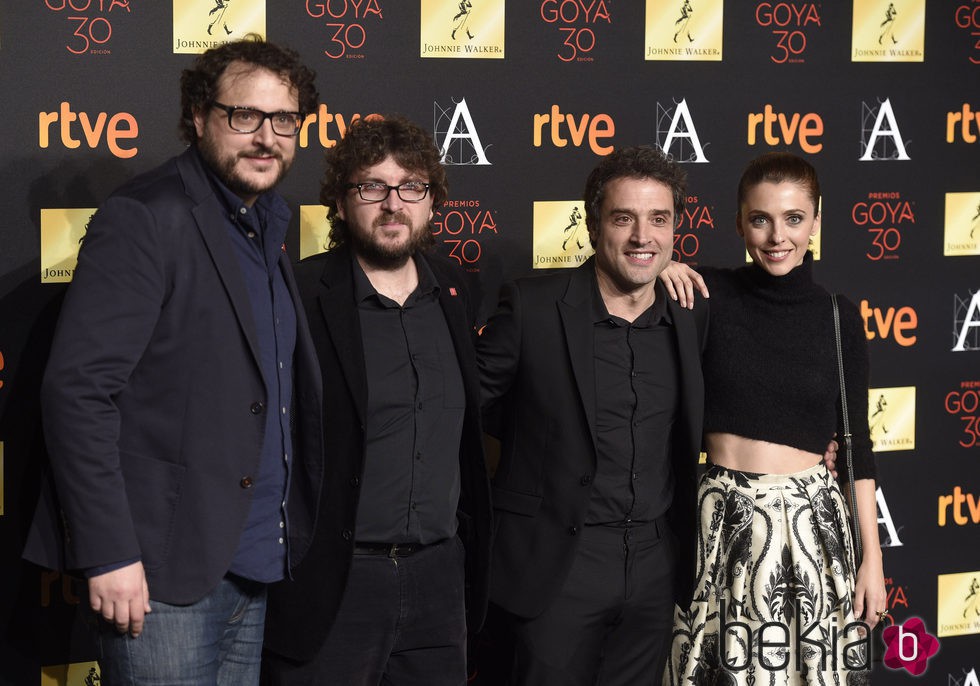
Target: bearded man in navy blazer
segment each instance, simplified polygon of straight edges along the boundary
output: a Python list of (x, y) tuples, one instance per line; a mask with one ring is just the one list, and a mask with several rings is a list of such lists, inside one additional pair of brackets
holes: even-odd
[(446, 174), (431, 135), (402, 117), (358, 119), (335, 147), (328, 149), (321, 201), (330, 210), (332, 250), (301, 261), (295, 272), (319, 359), (323, 383), (332, 389), (324, 397), (325, 474), (314, 543), (293, 578), (270, 589), (263, 680), (276, 686), (371, 685), (462, 686), (466, 681), (466, 636), (481, 626), (487, 603), (491, 516), (489, 484), (483, 453), (479, 385), (473, 341), (475, 304), (460, 266), (430, 253), (433, 213), (448, 196)]
[(700, 364), (707, 314), (701, 302), (686, 310), (669, 298), (657, 278), (672, 256), (674, 230), (682, 216), (686, 196), (684, 172), (657, 149), (638, 147), (618, 150), (599, 162), (585, 188), (586, 224), (596, 255), (576, 269), (516, 281), (503, 287), (499, 307), (477, 340), (481, 382), (489, 412), (501, 414), (501, 454), (492, 489), (496, 525), (491, 571), (491, 602), (505, 612), (516, 638), (515, 683), (530, 686), (593, 684), (633, 686), (660, 683), (675, 599), (688, 594), (693, 575), (696, 470), (701, 436), (703, 387)]
[(274, 188), (293, 162), (299, 128), (318, 103), (313, 74), (292, 51), (258, 40), (243, 40), (207, 51), (182, 75), (182, 131), (188, 150), (118, 189), (97, 211), (80, 250), (77, 271), (63, 305), (41, 391), (44, 426), (55, 490), (45, 489), (24, 555), (33, 562), (85, 574), (100, 647), (103, 680), (112, 684), (257, 684), (267, 584), (284, 578), (309, 547), (321, 473), (320, 384), (313, 347), (283, 243), (291, 213)]

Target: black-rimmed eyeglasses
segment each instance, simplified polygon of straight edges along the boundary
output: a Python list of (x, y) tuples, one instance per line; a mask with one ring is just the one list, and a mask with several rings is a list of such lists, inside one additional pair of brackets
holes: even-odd
[(431, 184), (417, 181), (411, 181), (395, 186), (377, 182), (350, 183), (346, 185), (346, 189), (357, 189), (360, 198), (366, 202), (380, 202), (385, 200), (393, 189), (402, 201), (412, 203), (419, 202), (425, 198)]
[(292, 112), (282, 111), (269, 113), (257, 109), (225, 105), (221, 103), (215, 102), (211, 105), (226, 112), (230, 128), (239, 133), (247, 134), (256, 132), (268, 118), (271, 123), (273, 132), (281, 136), (292, 137), (298, 134), (302, 125), (303, 117), (299, 112)]

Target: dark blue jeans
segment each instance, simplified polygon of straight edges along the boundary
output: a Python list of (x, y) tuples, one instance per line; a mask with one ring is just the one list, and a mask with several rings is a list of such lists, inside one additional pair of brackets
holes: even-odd
[(464, 583), (463, 545), (456, 536), (424, 548), (407, 557), (391, 558), (384, 555), (354, 555), (348, 582), (337, 617), (321, 650), (311, 663), (295, 664), (267, 652), (263, 667), (263, 683), (272, 686), (376, 686), (380, 684), (403, 686), (463, 686), (466, 682)]
[(152, 611), (146, 615), (144, 630), (138, 638), (116, 632), (112, 625), (99, 618), (97, 640), (101, 655), (99, 659), (103, 686), (254, 686), (258, 685), (266, 601), (266, 586), (262, 584), (227, 576), (211, 593), (193, 605), (177, 606), (150, 600)]

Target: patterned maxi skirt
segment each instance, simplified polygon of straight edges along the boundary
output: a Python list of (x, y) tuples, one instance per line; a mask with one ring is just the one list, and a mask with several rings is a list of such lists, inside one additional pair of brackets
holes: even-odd
[(841, 489), (822, 463), (805, 471), (784, 475), (757, 474), (710, 466), (701, 480), (698, 497), (700, 522), (696, 583), (690, 608), (676, 608), (668, 662), (663, 680), (664, 686), (791, 685), (845, 685), (869, 683), (870, 640), (863, 624), (853, 624), (854, 564), (853, 545)]

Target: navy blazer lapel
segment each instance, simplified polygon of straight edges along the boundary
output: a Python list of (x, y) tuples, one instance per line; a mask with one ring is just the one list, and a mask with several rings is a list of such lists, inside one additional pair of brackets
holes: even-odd
[(188, 196), (196, 203), (191, 211), (238, 319), (252, 355), (257, 365), (260, 359), (254, 315), (239, 264), (232, 248), (222, 217), (225, 211), (216, 195), (195, 150), (191, 148), (175, 160)]
[(324, 325), (333, 343), (341, 369), (354, 400), (355, 409), (362, 424), (366, 421), (367, 387), (367, 377), (361, 331), (355, 300), (350, 248), (340, 246), (327, 254), (317, 291), (317, 300)]
[(568, 286), (563, 297), (558, 303), (558, 308), (561, 318), (568, 352), (572, 370), (587, 419), (593, 444), (597, 443), (596, 430), (595, 361), (594, 352), (594, 336), (591, 304), (592, 299), (593, 257), (587, 262), (572, 271), (569, 276)]

